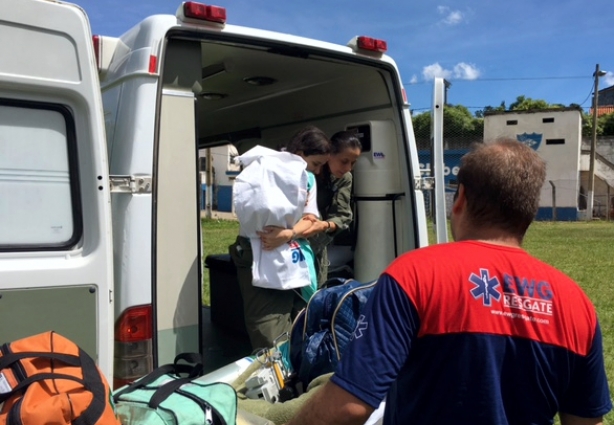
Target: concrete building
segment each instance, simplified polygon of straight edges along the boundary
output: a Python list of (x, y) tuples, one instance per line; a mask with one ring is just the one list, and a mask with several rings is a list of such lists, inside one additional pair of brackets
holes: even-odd
[(207, 190), (211, 190), (211, 195), (212, 208), (218, 211), (227, 212), (232, 212), (232, 189), (236, 175), (240, 173), (240, 167), (231, 160), (238, 155), (238, 151), (234, 145), (228, 144), (229, 145), (217, 146), (209, 149), (210, 153), (212, 167), (211, 182), (207, 182), (207, 149), (203, 149), (199, 151), (199, 169), (201, 178), (202, 196), (201, 209), (206, 209), (207, 195)]
[(580, 207), (586, 208), (585, 194), (587, 187), (581, 183), (581, 172), (584, 172), (581, 150), (581, 109), (571, 108), (557, 108), (540, 110), (520, 111), (487, 112), (484, 119), (484, 141), (492, 140), (503, 137), (515, 139), (528, 145), (537, 151), (547, 163), (547, 177), (541, 193), (540, 206), (537, 218), (543, 220), (553, 219), (567, 221), (580, 219)]

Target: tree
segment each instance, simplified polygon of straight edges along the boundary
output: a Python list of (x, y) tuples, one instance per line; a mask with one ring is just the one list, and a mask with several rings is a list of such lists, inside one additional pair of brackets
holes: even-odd
[(523, 95), (516, 97), (516, 101), (510, 104), (508, 111), (522, 111), (533, 110), (546, 109), (559, 106), (553, 105), (548, 104), (545, 100), (528, 98)]
[(461, 105), (446, 105), (444, 109), (444, 137), (456, 137), (479, 136), (483, 136), (483, 119), (475, 118), (465, 106)]
[(614, 136), (614, 113), (603, 115), (598, 118), (598, 132), (601, 128), (601, 135), (606, 136)]
[[(609, 114), (600, 116), (597, 120), (596, 136), (614, 136), (614, 113)], [(582, 135), (585, 137), (592, 137), (593, 122), (593, 118), (592, 114), (582, 113)]]
[(505, 101), (502, 101), (500, 105), (501, 106), (496, 107), (488, 106), (485, 107), (484, 112), (488, 112), (497, 111), (497, 112), (506, 110), (506, 105)]
[[(458, 141), (453, 143), (454, 147), (464, 147), (468, 145), (472, 142), (483, 137), (483, 119), (472, 115), (468, 108), (462, 105), (451, 105), (449, 104), (444, 106), (444, 120), (443, 127), (445, 140), (455, 139)], [(430, 140), (431, 130), (431, 114), (427, 112), (413, 116), (412, 120), (415, 136), (422, 148), (426, 140)]]
[(583, 138), (584, 137), (591, 137), (592, 135), (593, 120), (591, 115), (582, 112), (581, 116), (582, 126), (582, 130), (581, 130)]
[(412, 116), (412, 122), (414, 130), (415, 137), (418, 139), (430, 139), (431, 127), (431, 113), (425, 112), (420, 114)]

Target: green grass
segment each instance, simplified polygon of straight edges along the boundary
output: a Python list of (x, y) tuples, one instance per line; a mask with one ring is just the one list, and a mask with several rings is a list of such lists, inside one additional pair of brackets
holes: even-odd
[[(552, 223), (540, 222), (533, 224), (529, 230), (525, 239), (524, 246), (527, 251), (538, 258), (554, 266), (567, 274), (581, 286), (594, 304), (598, 314), (603, 336), (603, 340), (606, 372), (609, 378), (610, 392), (614, 395), (614, 262), (614, 222), (582, 222), (566, 223), (558, 222)], [(614, 413), (609, 413), (604, 420), (604, 424), (614, 424)]]
[[(576, 281), (584, 290), (595, 305), (602, 327), (606, 371), (610, 384), (610, 392), (614, 394), (614, 222), (535, 222), (530, 228), (525, 238), (524, 247), (529, 253), (563, 271)], [(232, 243), (238, 233), (238, 223), (233, 221), (202, 220), (204, 255), (223, 253), (227, 253), (228, 245)], [(208, 270), (204, 269), (203, 299), (209, 304), (209, 277)], [(614, 413), (609, 413), (604, 420), (604, 424), (614, 425)], [(429, 226), (429, 239), (433, 244), (434, 238), (432, 222)]]
[[(219, 254), (227, 254), (229, 245), (233, 243), (238, 234), (239, 226), (237, 221), (231, 220), (201, 219), (203, 246), (203, 262), (208, 255)], [(204, 305), (210, 305), (210, 298), (209, 281), (210, 283), (209, 269), (203, 267), (203, 274), (202, 297)]]

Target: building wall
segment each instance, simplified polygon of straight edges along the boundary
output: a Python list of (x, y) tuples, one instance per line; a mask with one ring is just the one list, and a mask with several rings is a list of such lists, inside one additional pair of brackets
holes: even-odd
[[(486, 142), (502, 137), (511, 138), (527, 144), (537, 151), (547, 164), (546, 182), (542, 188), (540, 200), (540, 210), (538, 214), (538, 219), (553, 219), (553, 206), (556, 206), (556, 220), (578, 220), (578, 198), (580, 194), (580, 183), (579, 179), (581, 142), (581, 111), (574, 109), (555, 110), (522, 111), (487, 114), (484, 120), (484, 138)], [(556, 197), (553, 204), (553, 184)]]
[[(240, 170), (240, 166), (231, 160), (238, 155), (238, 151), (234, 145), (228, 144), (229, 145), (218, 146), (210, 148), (213, 170), (213, 180), (211, 183), (211, 187), (213, 199), (212, 204), (219, 211), (230, 212), (232, 209), (232, 188), (234, 183), (234, 179)], [(202, 200), (206, 199), (205, 194), (208, 189), (206, 177), (206, 163), (207, 149), (201, 149), (199, 152), (199, 158), (201, 177), (202, 191), (203, 189)], [(201, 202), (201, 209), (206, 207), (205, 202)]]

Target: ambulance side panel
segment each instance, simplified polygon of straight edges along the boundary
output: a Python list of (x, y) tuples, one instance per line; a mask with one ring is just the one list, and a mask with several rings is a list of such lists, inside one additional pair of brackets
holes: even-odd
[(109, 379), (112, 375), (113, 308), (112, 277), (112, 248), (107, 157), (101, 98), (89, 24), (85, 13), (78, 6), (39, 0), (0, 0), (0, 117), (0, 266), (0, 344), (41, 332), (53, 330), (73, 340), (95, 358)]

